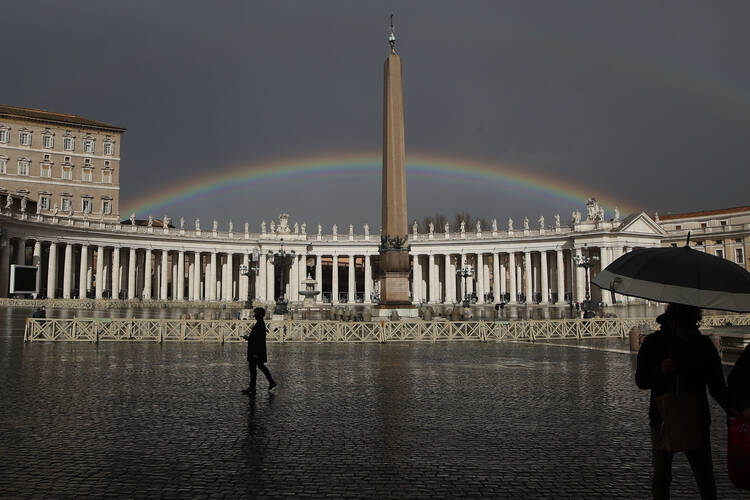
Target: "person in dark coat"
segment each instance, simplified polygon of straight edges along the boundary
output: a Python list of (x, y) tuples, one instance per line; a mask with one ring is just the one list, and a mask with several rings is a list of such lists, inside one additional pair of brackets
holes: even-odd
[(700, 308), (670, 303), (665, 313), (656, 318), (661, 328), (646, 337), (638, 353), (635, 380), (638, 388), (651, 390), (649, 412), (651, 430), (653, 475), (652, 480), (652, 493), (654, 499), (669, 499), (673, 453), (662, 448), (661, 431), (662, 420), (655, 401), (657, 397), (672, 391), (679, 377), (681, 390), (693, 393), (696, 399), (699, 425), (701, 432), (701, 443), (698, 448), (685, 452), (703, 499), (716, 499), (716, 486), (713, 471), (710, 442), (710, 416), (706, 390), (707, 386), (711, 396), (727, 411), (729, 398), (719, 354), (711, 339), (700, 334), (697, 324), (701, 317)]
[(267, 328), (264, 320), (266, 311), (263, 307), (254, 308), (254, 316), (257, 323), (253, 326), (249, 335), (243, 337), (248, 343), (247, 356), (250, 374), (250, 386), (242, 391), (244, 394), (254, 394), (256, 390), (257, 368), (264, 374), (269, 384), (268, 390), (272, 391), (277, 385), (273, 379), (269, 369), (264, 365), (267, 361), (266, 338)]
[(739, 418), (750, 419), (750, 345), (748, 345), (736, 362), (728, 376), (728, 387), (734, 416)]

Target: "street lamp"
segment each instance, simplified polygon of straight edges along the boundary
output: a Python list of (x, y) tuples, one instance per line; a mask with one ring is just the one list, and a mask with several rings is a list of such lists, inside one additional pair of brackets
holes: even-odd
[[(276, 268), (277, 264), (281, 269), (281, 283), (284, 287), (284, 277), (287, 267), (289, 267), (296, 256), (296, 252), (292, 249), (289, 253), (284, 250), (284, 246), (283, 239), (281, 239), (279, 251), (275, 253), (273, 251), (269, 250), (267, 254), (270, 261)], [(286, 293), (284, 292), (277, 296), (274, 314), (287, 314), (288, 310), (288, 301), (286, 298)]]
[[(239, 274), (248, 277), (248, 291), (249, 289), (249, 280), (252, 275), (257, 275), (259, 271), (259, 252), (258, 248), (253, 248), (252, 253), (252, 258), (249, 266), (242, 263), (239, 267)], [(252, 308), (252, 302), (249, 295), (245, 297), (245, 308), (248, 309)]]
[(585, 300), (582, 305), (584, 313), (584, 318), (588, 318), (593, 317), (594, 306), (591, 300), (589, 280), (590, 279), (589, 272), (590, 268), (594, 265), (595, 262), (599, 261), (599, 257), (596, 255), (590, 256), (588, 249), (584, 246), (585, 254), (579, 255), (575, 255), (573, 259), (576, 266), (585, 269)]
[(470, 303), (470, 297), (468, 293), (467, 283), (467, 279), (473, 275), (473, 271), (472, 267), (468, 264), (458, 270), (457, 269), (457, 274), (464, 279), (464, 290), (463, 307), (469, 307)]

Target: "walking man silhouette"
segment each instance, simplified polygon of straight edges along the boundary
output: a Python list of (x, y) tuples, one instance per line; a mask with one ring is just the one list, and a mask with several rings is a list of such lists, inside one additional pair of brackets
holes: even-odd
[(261, 370), (268, 381), (269, 385), (268, 390), (272, 391), (277, 385), (273, 379), (269, 370), (265, 365), (267, 361), (266, 338), (267, 328), (264, 320), (266, 311), (263, 307), (254, 308), (254, 315), (256, 322), (252, 328), (249, 335), (243, 336), (248, 342), (247, 356), (250, 374), (250, 386), (242, 391), (245, 394), (255, 394), (256, 390), (257, 369)]

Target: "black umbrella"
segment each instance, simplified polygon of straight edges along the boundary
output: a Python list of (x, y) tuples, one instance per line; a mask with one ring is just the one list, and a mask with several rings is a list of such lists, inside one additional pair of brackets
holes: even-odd
[(623, 295), (643, 298), (651, 300), (689, 305), (704, 308), (743, 312), (750, 312), (750, 273), (740, 266), (728, 260), (683, 246), (676, 247), (636, 249), (618, 258), (598, 274), (591, 282), (602, 288)]

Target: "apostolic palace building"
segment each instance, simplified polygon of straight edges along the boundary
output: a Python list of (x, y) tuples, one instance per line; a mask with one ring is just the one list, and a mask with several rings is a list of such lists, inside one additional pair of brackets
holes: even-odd
[[(377, 302), (380, 236), (367, 228), (318, 228), (312, 230), (282, 214), (277, 221), (234, 228), (196, 222), (122, 219), (119, 212), (120, 143), (124, 128), (72, 115), (0, 105), (0, 297), (9, 297), (10, 264), (40, 266), (39, 297), (71, 299), (190, 301), (244, 301), (249, 298), (266, 304), (285, 294), (291, 304), (302, 301), (300, 290), (307, 275), (316, 281), (316, 302), (343, 304)], [(458, 303), (468, 293), (480, 303), (519, 303), (564, 304), (585, 299), (587, 281), (614, 259), (635, 248), (684, 244), (689, 230), (691, 246), (747, 266), (750, 241), (750, 206), (662, 216), (639, 213), (609, 218), (592, 198), (582, 214), (576, 211), (570, 220), (562, 221), (559, 215), (533, 223), (493, 222), (491, 227), (436, 227), (423, 234), (412, 229), (409, 236), (411, 266), (410, 291), (413, 304)], [(591, 298), (609, 304), (634, 300), (593, 289)], [(291, 263), (282, 267), (268, 253), (280, 251), (292, 254)], [(591, 258), (590, 273), (576, 263), (576, 256)]]

